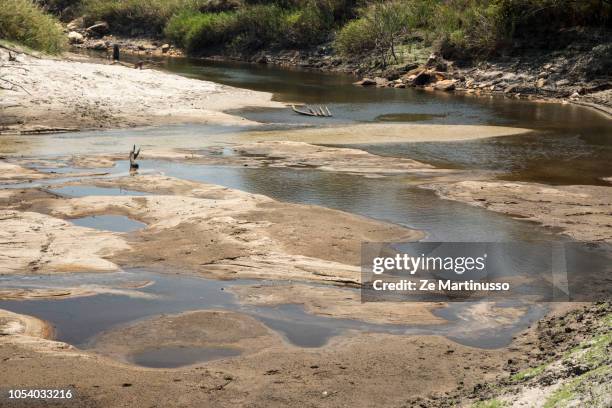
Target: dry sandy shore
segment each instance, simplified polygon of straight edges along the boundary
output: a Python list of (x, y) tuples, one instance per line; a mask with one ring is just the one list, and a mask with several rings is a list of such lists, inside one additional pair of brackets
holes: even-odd
[(0, 90), (2, 97), (0, 108), (0, 129), (4, 133), (34, 132), (51, 128), (70, 129), (109, 128), (191, 122), (197, 123), (248, 124), (248, 120), (223, 113), (224, 110), (251, 106), (266, 107), (283, 106), (271, 101), (271, 94), (229, 87), (206, 81), (191, 79), (154, 70), (137, 70), (122, 66), (60, 60), (38, 59), (22, 54), (17, 56), (17, 61), (9, 62), (7, 52), (0, 49), (0, 61), (2, 65), (2, 78), (14, 84), (2, 83), (7, 89)]
[(557, 228), (567, 235), (577, 240), (590, 241), (612, 241), (612, 187), (580, 185), (568, 186), (554, 186), (532, 183), (489, 181), (464, 181), (450, 184), (432, 184), (423, 187), (432, 189), (443, 198), (457, 201), (537, 222), (547, 227)]

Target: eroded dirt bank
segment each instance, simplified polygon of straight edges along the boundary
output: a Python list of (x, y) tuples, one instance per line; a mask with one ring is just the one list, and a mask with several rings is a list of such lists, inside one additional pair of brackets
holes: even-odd
[(211, 82), (192, 79), (148, 69), (140, 70), (119, 65), (61, 60), (39, 59), (20, 53), (14, 61), (9, 61), (8, 52), (0, 49), (0, 60), (3, 64), (2, 76), (8, 89), (3, 89), (0, 119), (0, 130), (4, 133), (34, 133), (65, 129), (112, 128), (188, 122), (222, 124), (253, 124), (245, 119), (223, 113), (224, 110), (250, 106), (271, 107), (283, 105), (271, 101), (271, 94), (229, 87)]

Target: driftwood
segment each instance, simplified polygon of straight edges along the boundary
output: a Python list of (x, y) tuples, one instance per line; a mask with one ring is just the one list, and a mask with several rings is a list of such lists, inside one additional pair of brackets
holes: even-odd
[(10, 88), (6, 88), (2, 87), (0, 88), (7, 90), (13, 90), (13, 87), (17, 87), (20, 88), (29, 95), (32, 95), (28, 90), (21, 85), (13, 82), (7, 79), (3, 78), (0, 77), (0, 80), (5, 82), (11, 85), (11, 87)]
[(312, 108), (307, 105), (303, 106), (302, 109), (298, 109), (295, 105), (291, 105), (293, 111), (299, 114), (308, 116), (321, 117), (331, 117), (333, 116), (327, 106), (321, 107), (322, 106)]

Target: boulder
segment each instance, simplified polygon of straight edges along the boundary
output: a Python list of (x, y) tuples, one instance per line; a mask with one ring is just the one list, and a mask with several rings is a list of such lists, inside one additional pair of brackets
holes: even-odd
[(170, 49), (170, 45), (168, 44), (164, 44), (161, 46), (161, 50), (163, 54), (167, 53)]
[(261, 55), (255, 59), (255, 62), (259, 64), (268, 64), (269, 60), (269, 58), (264, 54)]
[(96, 40), (98, 41), (89, 42), (91, 43), (87, 44), (87, 48), (95, 50), (105, 50), (107, 49), (107, 45), (105, 41), (101, 40)]
[(454, 80), (441, 80), (443, 81), (439, 81), (434, 84), (434, 89), (442, 91), (451, 91), (455, 90), (456, 85), (456, 81)]
[(67, 29), (72, 31), (85, 28), (84, 27), (84, 20), (82, 16), (71, 21), (67, 24)]
[(374, 80), (377, 87), (385, 87), (389, 86), (390, 81), (388, 79), (381, 77), (375, 77)]
[(82, 44), (84, 41), (84, 36), (81, 34), (75, 31), (70, 31), (68, 34), (68, 39), (70, 44)]
[(436, 77), (434, 72), (424, 70), (419, 73), (420, 74), (415, 75), (414, 79), (412, 80), (412, 84), (416, 86), (423, 86), (427, 85), (436, 80)]
[(377, 84), (375, 80), (370, 78), (363, 78), (363, 79), (354, 83), (354, 85), (363, 86), (372, 86)]
[(542, 88), (547, 85), (547, 79), (545, 78), (539, 78), (536, 82), (536, 88)]
[(108, 23), (104, 22), (97, 22), (97, 23), (91, 26), (86, 29), (86, 33), (90, 36), (95, 37), (101, 37), (109, 33), (110, 29)]

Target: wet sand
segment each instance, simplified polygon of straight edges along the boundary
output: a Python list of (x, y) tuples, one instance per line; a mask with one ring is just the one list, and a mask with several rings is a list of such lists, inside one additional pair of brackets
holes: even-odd
[[(206, 276), (224, 279), (243, 278), (290, 279), (322, 281), (341, 284), (360, 284), (360, 246), (362, 241), (417, 240), (423, 236), (422, 232), (334, 210), (313, 206), (282, 203), (269, 198), (212, 185), (185, 181), (163, 176), (142, 175), (99, 181), (97, 185), (163, 194), (148, 196), (91, 196), (75, 198), (41, 198), (19, 202), (18, 208), (24, 211), (6, 210), (1, 222), (5, 255), (14, 262), (2, 262), (4, 273), (91, 271), (109, 271), (128, 266), (137, 267), (148, 266), (185, 269)], [(74, 218), (98, 214), (124, 215), (148, 225), (146, 229), (132, 233), (129, 239), (124, 235), (75, 226), (59, 218)], [(19, 196), (20, 190), (9, 192)], [(36, 228), (33, 224), (42, 224), (42, 228)]]
[(363, 124), (309, 128), (291, 132), (281, 131), (262, 131), (247, 132), (241, 135), (242, 140), (250, 142), (261, 141), (286, 141), (301, 142), (313, 144), (334, 145), (386, 143), (413, 142), (458, 141), (464, 141), (529, 133), (530, 129), (500, 126), (472, 125), (444, 125), (404, 123), (400, 124), (377, 124)]
[(553, 186), (531, 183), (487, 181), (464, 181), (450, 184), (432, 184), (424, 187), (434, 190), (440, 197), (461, 202), (537, 222), (547, 227), (559, 229), (565, 234), (577, 240), (588, 241), (612, 241), (612, 187), (579, 185), (569, 186)]

